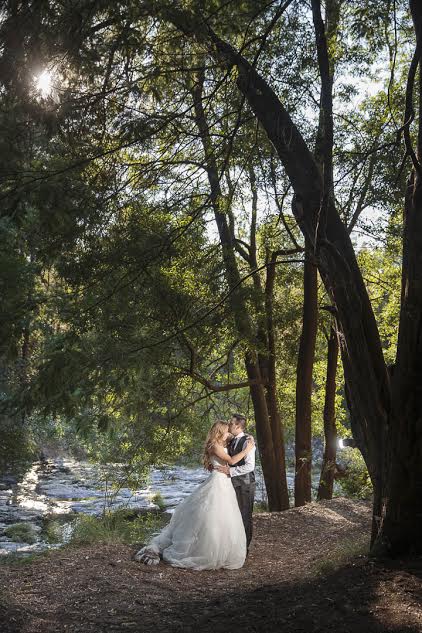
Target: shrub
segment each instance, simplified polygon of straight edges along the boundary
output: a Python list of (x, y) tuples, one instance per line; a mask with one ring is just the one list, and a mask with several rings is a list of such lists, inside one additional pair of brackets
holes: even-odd
[(33, 527), (29, 524), (23, 522), (10, 525), (4, 531), (5, 535), (9, 538), (15, 542), (25, 543), (32, 544), (37, 541), (37, 536), (36, 532)]
[(262, 500), (263, 501), (256, 501), (254, 504), (254, 513), (259, 513), (268, 512), (268, 504), (266, 501)]
[(44, 528), (42, 534), (43, 537), (48, 543), (53, 544), (61, 543), (66, 540), (64, 534), (66, 527), (63, 523), (58, 520), (47, 520)]
[(342, 461), (345, 466), (345, 475), (336, 481), (346, 496), (357, 499), (370, 499), (373, 491), (371, 482), (367, 468), (360, 452), (355, 449), (348, 448), (341, 452)]
[(75, 527), (70, 542), (76, 544), (91, 544), (99, 542), (112, 543), (118, 542), (128, 544), (134, 544), (146, 541), (152, 533), (158, 529), (163, 523), (163, 517), (152, 512), (141, 515), (134, 518), (130, 516), (123, 510), (119, 510), (112, 512), (106, 512), (103, 516), (99, 517), (87, 515), (80, 515), (75, 523)]
[(159, 510), (164, 510), (166, 506), (165, 503), (164, 499), (161, 493), (157, 491), (151, 498), (152, 503), (153, 503), (158, 506)]

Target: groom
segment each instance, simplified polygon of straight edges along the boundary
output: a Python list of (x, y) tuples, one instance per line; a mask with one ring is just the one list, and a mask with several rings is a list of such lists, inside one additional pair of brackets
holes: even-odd
[[(248, 550), (252, 537), (252, 517), (255, 492), (255, 448), (234, 466), (217, 466), (216, 469), (230, 476), (234, 488), (245, 528)], [(231, 457), (241, 452), (245, 447), (248, 437), (245, 433), (246, 419), (243, 415), (234, 412), (229, 423), (229, 432), (234, 436), (228, 446), (228, 452)]]

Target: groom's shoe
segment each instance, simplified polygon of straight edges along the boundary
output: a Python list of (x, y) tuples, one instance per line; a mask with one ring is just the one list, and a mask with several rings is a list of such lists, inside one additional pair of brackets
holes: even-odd
[(160, 557), (159, 554), (145, 547), (137, 552), (134, 557), (134, 560), (141, 562), (148, 565), (158, 565), (160, 561)]

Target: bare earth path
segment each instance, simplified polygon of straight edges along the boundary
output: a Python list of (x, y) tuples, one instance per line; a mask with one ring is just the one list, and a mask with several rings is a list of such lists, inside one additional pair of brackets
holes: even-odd
[(47, 633), (56, 632), (111, 633), (128, 631), (183, 632), (311, 632), (371, 633), (377, 631), (422, 632), (422, 558), (376, 565), (359, 553), (366, 544), (370, 525), (370, 509), (367, 503), (341, 499), (335, 500), (275, 514), (258, 514), (254, 516), (255, 533), (250, 555), (244, 567), (237, 571), (198, 572), (176, 569), (164, 564), (150, 568), (131, 560), (135, 549), (121, 545), (100, 545), (59, 550), (27, 564), (4, 565), (0, 567), (0, 632), (5, 633)]

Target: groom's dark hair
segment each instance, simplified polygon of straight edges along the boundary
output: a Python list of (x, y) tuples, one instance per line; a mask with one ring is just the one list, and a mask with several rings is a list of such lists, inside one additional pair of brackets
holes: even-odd
[(235, 418), (236, 422), (237, 425), (241, 426), (242, 430), (244, 430), (246, 426), (246, 418), (244, 415), (237, 413), (233, 413), (231, 418)]

